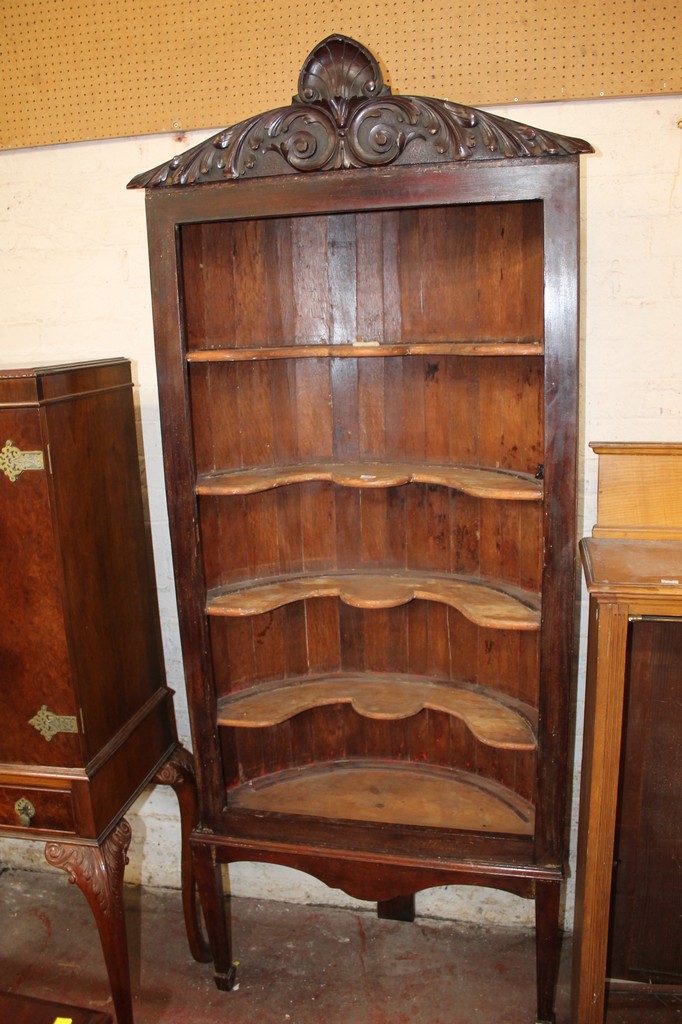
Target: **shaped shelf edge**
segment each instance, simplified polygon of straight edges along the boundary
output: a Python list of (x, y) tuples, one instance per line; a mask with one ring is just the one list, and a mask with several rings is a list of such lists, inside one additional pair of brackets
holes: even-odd
[(374, 461), (360, 461), (343, 463), (321, 461), (303, 465), (257, 467), (201, 474), (197, 481), (196, 492), (201, 495), (236, 495), (253, 493), (286, 485), (314, 481), (330, 481), (345, 487), (366, 488), (384, 488), (413, 483), (424, 483), (442, 486), (484, 499), (504, 499), (522, 501), (541, 501), (543, 494), (542, 481), (529, 475), (504, 470), (486, 469), (459, 465), (433, 464), (416, 465), (408, 462)]
[(351, 673), (288, 678), (238, 691), (218, 701), (217, 725), (256, 728), (279, 724), (306, 710), (341, 703), (349, 703), (357, 713), (367, 718), (393, 720), (410, 717), (425, 709), (440, 711), (462, 720), (476, 738), (487, 745), (503, 749), (532, 750), (536, 749), (536, 737), (531, 723), (534, 717), (533, 709), (511, 699), (507, 703), (495, 692), (461, 682), (435, 681), (423, 677), (394, 673)]
[(536, 631), (541, 627), (537, 595), (508, 588), (496, 581), (484, 581), (448, 574), (436, 575), (407, 570), (401, 572), (385, 573), (376, 572), (348, 573), (333, 572), (322, 574), (277, 578), (237, 584), (209, 592), (206, 611), (210, 615), (245, 616), (265, 613), (290, 603), (318, 597), (335, 597), (352, 606), (364, 609), (397, 607), (417, 598), (447, 604), (478, 625), (488, 628)]

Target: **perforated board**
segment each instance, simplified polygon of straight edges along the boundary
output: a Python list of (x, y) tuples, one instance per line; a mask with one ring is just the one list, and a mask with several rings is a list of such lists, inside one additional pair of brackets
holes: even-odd
[(348, 34), (369, 48), (380, 61), (394, 92), (437, 96), (481, 106), (502, 103), (682, 92), (682, 6), (679, 0), (579, 0), (575, 3), (534, 0), (319, 0), (0, 0), (0, 148), (15, 148), (72, 141), (225, 126), (289, 100), (295, 91), (300, 67), (314, 46), (332, 32)]

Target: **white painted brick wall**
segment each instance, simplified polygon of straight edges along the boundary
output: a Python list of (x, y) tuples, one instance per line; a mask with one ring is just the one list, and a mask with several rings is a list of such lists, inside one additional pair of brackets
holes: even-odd
[[(0, 153), (0, 365), (59, 360), (65, 361), (123, 355), (132, 359), (137, 380), (169, 685), (175, 689), (180, 738), (189, 742), (164, 498), (149, 295), (143, 194), (125, 191), (129, 177), (180, 153), (209, 133), (187, 136), (181, 144), (165, 135)], [(597, 154), (583, 158), (583, 253), (581, 499), (581, 533), (589, 533), (596, 514), (596, 462), (587, 441), (681, 441), (682, 429), (682, 96), (502, 107), (498, 113), (592, 142)], [(129, 816), (135, 833), (126, 879), (164, 886), (179, 885), (177, 813), (173, 794), (160, 787), (143, 794)], [(479, 920), (532, 923), (531, 907), (524, 901), (491, 891), (448, 889), (428, 892), (419, 898), (420, 913)], [(352, 902), (298, 873), (269, 867), (240, 865), (232, 870), (233, 892), (301, 901)], [(6, 864), (43, 867), (42, 844), (2, 841), (0, 856)], [(583, 684), (585, 643), (583, 614), (578, 678)], [(582, 705), (579, 697), (577, 736), (580, 743)], [(569, 885), (567, 905), (569, 925), (573, 890)]]

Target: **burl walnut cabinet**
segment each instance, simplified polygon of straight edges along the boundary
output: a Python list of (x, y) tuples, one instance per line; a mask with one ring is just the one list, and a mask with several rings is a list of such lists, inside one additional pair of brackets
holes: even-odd
[(199, 790), (200, 824), (191, 841), (219, 988), (231, 988), (234, 975), (229, 925), (223, 910), (221, 864), (247, 860), (289, 865), (379, 906), (380, 915), (411, 918), (415, 892), (448, 883), (493, 886), (537, 901), (538, 1020), (551, 1021), (558, 948), (574, 592), (578, 217), (578, 155), (591, 147), (453, 103), (391, 94), (371, 53), (344, 36), (330, 36), (308, 56), (292, 104), (247, 120), (130, 183), (146, 190), (154, 323), (172, 543)]
[(0, 370), (0, 787), (0, 836), (44, 840), (47, 862), (66, 871), (87, 897), (98, 926), (119, 1024), (133, 1024), (122, 886), (131, 830), (124, 813), (145, 785), (152, 780), (172, 785), (179, 797), (183, 837), (183, 900), (191, 950), (198, 959), (206, 955), (196, 920), (188, 837), (198, 818), (191, 756), (178, 744), (171, 692), (166, 685), (150, 542), (145, 523), (130, 366), (124, 358), (70, 365)]

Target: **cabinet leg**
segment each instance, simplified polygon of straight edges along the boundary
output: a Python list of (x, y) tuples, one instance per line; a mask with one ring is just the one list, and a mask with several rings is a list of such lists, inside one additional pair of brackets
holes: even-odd
[(202, 931), (192, 857), (189, 845), (189, 837), (198, 820), (198, 801), (192, 754), (182, 746), (178, 746), (171, 756), (157, 773), (154, 782), (172, 787), (178, 799), (181, 821), (181, 882), (183, 909), (186, 931), (191, 954), (196, 961), (209, 962), (212, 955)]
[(123, 901), (123, 878), (131, 836), (131, 827), (125, 819), (121, 819), (100, 845), (86, 845), (64, 842), (48, 842), (45, 848), (45, 856), (48, 863), (67, 872), (70, 883), (77, 884), (87, 899), (93, 913), (100, 937), (118, 1024), (133, 1024), (133, 1017), (128, 950)]
[(554, 1024), (555, 1020), (554, 1008), (561, 944), (561, 931), (559, 925), (561, 886), (560, 881), (544, 881), (536, 883), (535, 903), (536, 933), (537, 1024)]
[(216, 860), (215, 849), (209, 842), (195, 841), (192, 845), (195, 875), (205, 923), (207, 929), (214, 967), (216, 987), (227, 992), (232, 989), (236, 979), (236, 965), (232, 959), (231, 925), (229, 899), (226, 901), (223, 885), (221, 865)]

